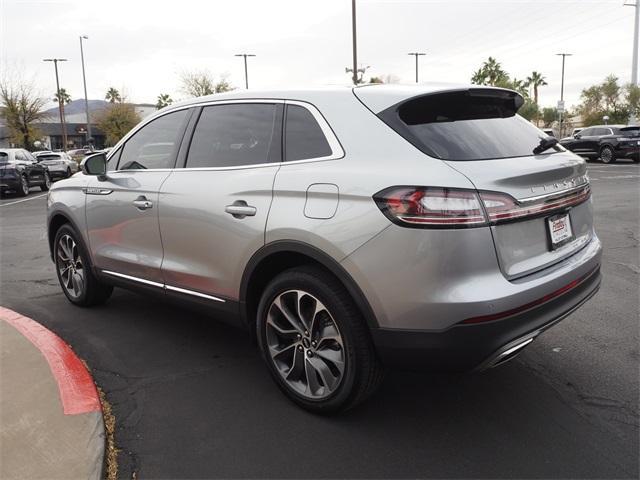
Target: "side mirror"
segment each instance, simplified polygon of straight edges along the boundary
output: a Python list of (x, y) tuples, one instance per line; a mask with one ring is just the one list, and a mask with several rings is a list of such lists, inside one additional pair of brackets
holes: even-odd
[(106, 179), (107, 163), (106, 157), (104, 153), (97, 153), (86, 157), (81, 161), (80, 167), (83, 173), (87, 175), (98, 176), (100, 181)]

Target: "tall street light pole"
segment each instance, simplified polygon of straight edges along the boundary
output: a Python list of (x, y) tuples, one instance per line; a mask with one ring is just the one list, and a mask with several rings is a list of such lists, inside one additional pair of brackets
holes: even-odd
[(358, 78), (357, 55), (357, 43), (356, 20), (356, 0), (352, 0), (352, 40), (353, 70), (352, 69), (353, 76), (352, 78), (354, 86), (358, 84)]
[(83, 40), (89, 39), (87, 35), (82, 35), (79, 37), (80, 43), (81, 59), (83, 79), (84, 88), (86, 121), (87, 125), (86, 132), (86, 142), (89, 143), (92, 138), (91, 126), (89, 110), (86, 79), (84, 58), (83, 51)]
[(235, 54), (236, 57), (244, 57), (244, 61), (245, 79), (245, 86), (247, 90), (248, 88), (248, 74), (247, 61), (247, 57), (254, 57), (257, 55), (251, 54), (242, 53), (240, 54)]
[(421, 56), (425, 56), (426, 54), (427, 53), (417, 52), (411, 52), (413, 53), (408, 53), (408, 55), (413, 56), (415, 56), (415, 82), (418, 83), (419, 81), (419, 76), (418, 72), (419, 70), (418, 57)]
[(558, 105), (559, 117), (559, 124), (560, 134), (562, 135), (563, 130), (563, 126), (562, 124), (563, 120), (564, 106), (564, 87), (565, 65), (565, 58), (568, 56), (572, 56), (572, 54), (566, 53), (558, 53), (557, 56), (562, 56), (562, 66), (561, 89), (561, 97), (560, 101)]
[[(634, 28), (634, 37), (632, 59), (632, 72), (631, 83), (634, 85), (638, 85), (638, 61), (639, 41), (640, 19), (640, 0), (636, 0), (634, 4), (625, 4), (625, 6), (630, 6), (635, 7)], [(628, 122), (633, 125), (636, 123), (637, 119), (634, 113), (632, 113)]]
[(66, 125), (64, 115), (63, 99), (61, 98), (60, 91), (58, 69), (58, 62), (66, 62), (68, 59), (60, 58), (50, 58), (48, 59), (43, 59), (43, 61), (48, 62), (53, 62), (54, 64), (56, 80), (57, 94), (59, 110), (60, 119), (62, 130), (63, 143), (62, 148), (63, 151), (66, 152), (67, 144), (67, 138)]

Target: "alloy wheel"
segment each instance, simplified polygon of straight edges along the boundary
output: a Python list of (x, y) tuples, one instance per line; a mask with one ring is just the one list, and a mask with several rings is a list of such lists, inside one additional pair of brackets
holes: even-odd
[(308, 292), (297, 290), (289, 290), (278, 295), (272, 302), (267, 312), (266, 329), (266, 338), (270, 359), (276, 370), (287, 385), (303, 397), (314, 400), (319, 400), (328, 397), (339, 387), (345, 372), (345, 352), (343, 338), (335, 321), (323, 303)]
[(63, 287), (70, 296), (75, 299), (80, 297), (83, 293), (85, 288), (85, 276), (84, 267), (77, 244), (70, 235), (64, 235), (60, 237), (56, 250), (56, 263), (58, 270), (61, 283)]
[(601, 160), (605, 163), (609, 163), (611, 162), (613, 157), (613, 153), (611, 149), (607, 148), (604, 148), (601, 153)]
[(45, 187), (48, 189), (49, 189), (51, 185), (51, 181), (50, 176), (48, 173), (45, 173), (44, 176)]
[(21, 185), (22, 191), (25, 196), (29, 194), (29, 190), (30, 190), (27, 178), (25, 177), (27, 176), (22, 176), (21, 179)]

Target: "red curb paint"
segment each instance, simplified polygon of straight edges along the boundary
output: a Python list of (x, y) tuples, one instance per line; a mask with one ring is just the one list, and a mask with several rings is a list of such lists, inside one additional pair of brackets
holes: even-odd
[(58, 336), (35, 321), (9, 309), (0, 306), (0, 319), (4, 320), (15, 328), (35, 346), (39, 349), (49, 364), (52, 373), (58, 384), (64, 414), (69, 415), (100, 411), (101, 406), (96, 388), (92, 378), (81, 361), (67, 344)]

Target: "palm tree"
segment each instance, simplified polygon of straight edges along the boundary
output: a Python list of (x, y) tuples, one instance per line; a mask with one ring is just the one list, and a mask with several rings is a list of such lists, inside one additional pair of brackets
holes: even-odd
[(110, 87), (106, 94), (105, 99), (111, 103), (121, 102), (122, 100), (121, 96), (117, 89), (113, 88), (115, 87)]
[(67, 104), (69, 104), (72, 100), (70, 96), (66, 91), (64, 88), (60, 88), (59, 91), (54, 94), (53, 100), (58, 103)]
[(542, 86), (546, 86), (547, 84), (545, 77), (539, 72), (533, 71), (531, 76), (527, 77), (526, 82), (526, 87), (533, 87), (534, 99), (534, 103), (538, 106), (538, 87)]
[(494, 57), (489, 57), (487, 61), (484, 62), (480, 69), (474, 72), (471, 80), (474, 84), (495, 86), (509, 81), (509, 77), (506, 71), (503, 70), (501, 65)]
[(477, 85), (485, 85), (487, 79), (486, 72), (481, 68), (476, 71), (473, 74), (471, 78), (471, 83)]
[(173, 102), (169, 94), (159, 94), (157, 98), (156, 109), (160, 109), (172, 104)]

